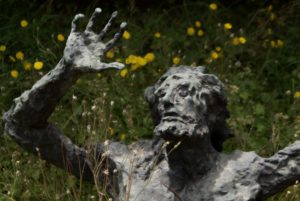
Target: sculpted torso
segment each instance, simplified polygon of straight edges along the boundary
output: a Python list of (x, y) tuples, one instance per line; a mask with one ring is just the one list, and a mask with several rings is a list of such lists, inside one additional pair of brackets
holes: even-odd
[(66, 170), (81, 179), (105, 186), (108, 195), (115, 201), (247, 201), (262, 200), (291, 185), (300, 177), (300, 142), (295, 142), (269, 158), (261, 158), (253, 152), (244, 152), (238, 151), (228, 154), (221, 153), (223, 142), (234, 135), (225, 122), (229, 115), (227, 108), (227, 101), (222, 84), (216, 76), (204, 73), (204, 67), (190, 67), (186, 66), (172, 67), (152, 86), (145, 91), (145, 97), (150, 107), (155, 127), (153, 140), (138, 141), (128, 146), (118, 142), (108, 142), (95, 144), (91, 148), (97, 154), (92, 154), (74, 144), (54, 125), (48, 122), (48, 119), (63, 96), (81, 75), (88, 73), (100, 72), (110, 68), (122, 69), (123, 64), (117, 63), (104, 63), (100, 60), (104, 53), (113, 47), (124, 31), (125, 23), (121, 24), (119, 32), (109, 41), (105, 43), (101, 41), (110, 29), (117, 13), (113, 13), (111, 18), (100, 33), (94, 32), (95, 20), (99, 15), (102, 9), (96, 9), (85, 30), (79, 32), (77, 24), (82, 14), (76, 15), (72, 23), (72, 29), (65, 48), (64, 55), (55, 68), (39, 80), (31, 89), (26, 91), (19, 97), (15, 99), (10, 109), (4, 114), (3, 118), (5, 129), (8, 135), (27, 151), (38, 154), (46, 161)]

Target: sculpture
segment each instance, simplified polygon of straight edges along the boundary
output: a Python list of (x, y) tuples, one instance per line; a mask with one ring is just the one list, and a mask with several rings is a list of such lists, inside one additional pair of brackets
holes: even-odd
[(20, 145), (27, 150), (39, 155), (45, 160), (85, 180), (99, 182), (106, 186), (107, 192), (114, 201), (183, 201), (245, 201), (262, 200), (289, 186), (300, 177), (300, 142), (295, 142), (273, 156), (269, 158), (261, 158), (253, 152), (246, 152), (236, 151), (230, 154), (222, 154), (222, 143), (233, 135), (225, 122), (229, 115), (226, 107), (227, 103), (222, 84), (216, 76), (204, 73), (204, 68), (200, 67), (195, 68), (184, 66), (172, 68), (160, 78), (154, 86), (148, 88), (145, 93), (146, 99), (149, 103), (155, 125), (155, 136), (153, 140), (142, 140), (127, 146), (119, 142), (98, 143), (94, 148), (97, 154), (91, 155), (81, 148), (72, 143), (55, 125), (51, 124), (47, 120), (62, 97), (78, 78), (86, 73), (97, 72), (111, 68), (121, 69), (123, 65), (116, 62), (107, 64), (99, 60), (104, 53), (113, 47), (123, 32), (126, 24), (122, 22), (119, 32), (107, 43), (102, 42), (103, 37), (110, 29), (117, 14), (115, 11), (105, 27), (99, 34), (95, 33), (95, 19), (101, 14), (101, 9), (97, 8), (90, 19), (84, 32), (80, 32), (77, 27), (78, 20), (84, 16), (80, 14), (76, 15), (72, 23), (72, 29), (65, 48), (63, 57), (59, 62), (56, 67), (38, 81), (31, 89), (24, 92), (20, 97), (16, 98), (10, 110), (5, 113), (3, 119), (6, 132)]

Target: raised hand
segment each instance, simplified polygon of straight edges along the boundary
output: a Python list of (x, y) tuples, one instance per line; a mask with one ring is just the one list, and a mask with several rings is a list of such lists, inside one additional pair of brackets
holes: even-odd
[(78, 24), (80, 19), (85, 16), (82, 14), (77, 14), (72, 21), (72, 25), (71, 32), (68, 38), (64, 52), (63, 59), (72, 67), (79, 71), (84, 72), (98, 72), (106, 69), (113, 68), (120, 69), (124, 67), (124, 65), (120, 63), (116, 62), (110, 63), (103, 63), (100, 58), (109, 50), (115, 45), (118, 40), (122, 35), (126, 26), (125, 22), (121, 23), (119, 31), (115, 34), (113, 38), (107, 42), (103, 42), (104, 37), (110, 30), (112, 26), (117, 15), (117, 11), (113, 12), (111, 17), (105, 26), (100, 32), (101, 33), (96, 33), (95, 29), (96, 25), (95, 23), (101, 12), (101, 8), (96, 8), (87, 25), (85, 31), (80, 31)]

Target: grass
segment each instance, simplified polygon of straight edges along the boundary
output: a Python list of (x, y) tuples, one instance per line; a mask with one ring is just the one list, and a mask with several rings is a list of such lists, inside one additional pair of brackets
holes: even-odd
[[(300, 137), (300, 99), (297, 94), (300, 90), (300, 51), (300, 29), (299, 16), (300, 0), (294, 0), (287, 3), (264, 5), (258, 2), (247, 3), (223, 4), (217, 1), (218, 9), (214, 11), (209, 9), (210, 1), (183, 1), (183, 3), (170, 3), (169, 7), (148, 9), (135, 6), (132, 0), (129, 10), (122, 8), (120, 3), (115, 7), (120, 13), (119, 21), (128, 21), (128, 31), (131, 36), (128, 40), (124, 39), (113, 49), (114, 57), (104, 59), (109, 62), (116, 60), (129, 63), (128, 56), (133, 55), (143, 57), (148, 53), (154, 53), (155, 59), (143, 66), (127, 64), (128, 74), (122, 78), (119, 72), (111, 71), (100, 74), (86, 76), (79, 80), (69, 93), (64, 98), (51, 119), (76, 143), (83, 146), (95, 140), (115, 139), (127, 143), (143, 138), (151, 138), (153, 128), (147, 106), (143, 99), (144, 89), (154, 83), (168, 67), (178, 65), (205, 65), (211, 73), (217, 74), (224, 83), (227, 90), (231, 115), (229, 122), (235, 131), (235, 137), (226, 142), (225, 152), (237, 149), (248, 151), (253, 150), (263, 156), (269, 156)], [(58, 34), (68, 35), (71, 21), (76, 12), (83, 12), (89, 17), (96, 5), (96, 1), (84, 7), (70, 3), (62, 10), (62, 3), (55, 4), (50, 0), (38, 5), (38, 1), (26, 2), (13, 0), (8, 2), (0, 1), (0, 29), (1, 33), (0, 46), (5, 44), (6, 50), (0, 52), (0, 75), (1, 83), (0, 104), (1, 112), (8, 110), (13, 99), (29, 88), (46, 72), (53, 68), (62, 55), (65, 41), (61, 42), (56, 39)], [(0, 139), (1, 146), (0, 151), (0, 200), (96, 200), (99, 196), (99, 189), (93, 185), (84, 183), (61, 170), (48, 164), (36, 157), (25, 152), (6, 136), (2, 135)], [(295, 185), (269, 199), (271, 201), (286, 200), (299, 201), (299, 186)], [(38, 60), (44, 63), (42, 70), (24, 70), (24, 61), (32, 63)], [(109, 18), (111, 7), (103, 8), (102, 25)], [(23, 60), (15, 59), (17, 51), (22, 51), (25, 55)], [(24, 19), (28, 21), (28, 26), (23, 29), (19, 22)], [(224, 23), (232, 23), (232, 29), (228, 30), (224, 29)], [(192, 27), (195, 31), (194, 35), (187, 35), (187, 29)], [(12, 70), (18, 70), (18, 75), (15, 79), (10, 74)], [(177, 65), (172, 62), (174, 57), (178, 57), (181, 61)], [(195, 27), (195, 21), (201, 21), (201, 27)], [(198, 37), (197, 33), (201, 29), (205, 33)], [(155, 37), (156, 32), (160, 32), (160, 38)], [(10, 56), (14, 57), (15, 62), (11, 60)], [(234, 40), (240, 44), (234, 45)]]

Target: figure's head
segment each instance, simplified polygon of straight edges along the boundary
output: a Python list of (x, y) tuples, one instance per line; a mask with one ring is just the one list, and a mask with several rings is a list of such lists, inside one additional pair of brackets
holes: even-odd
[(209, 74), (204, 74), (204, 67), (193, 67), (181, 66), (179, 67), (172, 67), (159, 79), (155, 85), (146, 89), (145, 93), (145, 97), (150, 106), (155, 126), (155, 134), (166, 140), (175, 141), (186, 139), (200, 139), (204, 137), (210, 137), (212, 145), (216, 150), (221, 151), (223, 142), (228, 138), (232, 136), (230, 129), (227, 128), (226, 120), (229, 116), (229, 113), (226, 107), (227, 105), (227, 100), (224, 93), (223, 85), (216, 76)]

